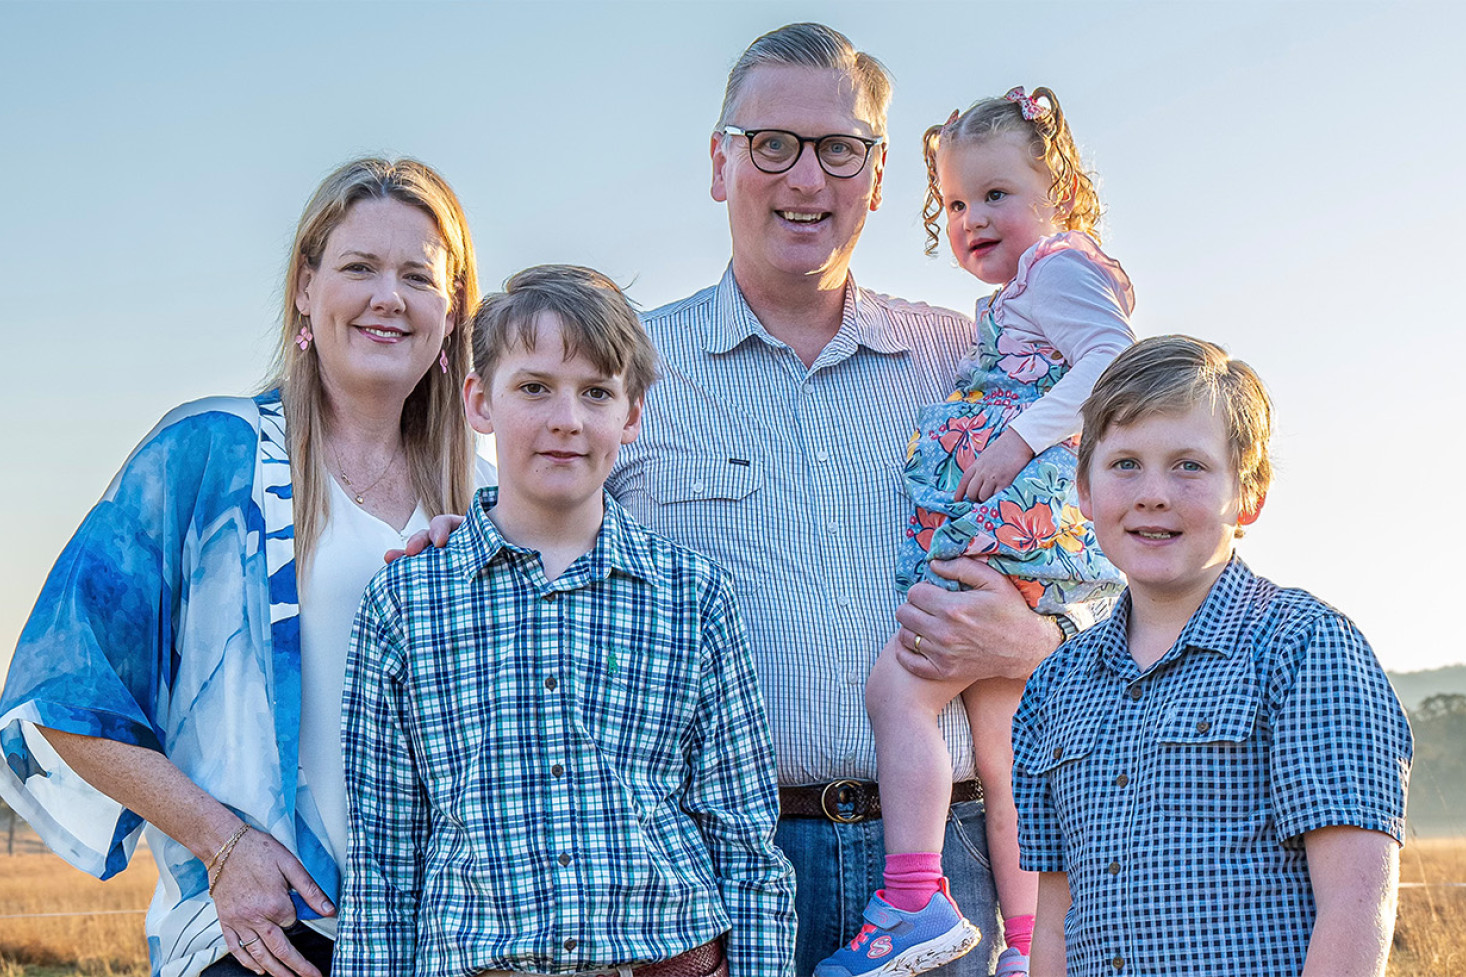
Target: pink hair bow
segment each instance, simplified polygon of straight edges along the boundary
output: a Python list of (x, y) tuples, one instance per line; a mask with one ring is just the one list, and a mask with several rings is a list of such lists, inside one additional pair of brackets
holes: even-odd
[(1018, 104), (1024, 119), (1030, 121), (1043, 116), (1048, 112), (1048, 108), (1042, 104), (1035, 98), (1027, 95), (1022, 86), (1016, 86), (1008, 91), (1004, 96), (1005, 100)]

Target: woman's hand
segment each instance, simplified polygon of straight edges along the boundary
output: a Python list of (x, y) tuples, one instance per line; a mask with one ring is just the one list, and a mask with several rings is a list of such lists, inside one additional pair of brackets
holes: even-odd
[(299, 861), (272, 836), (251, 828), (240, 838), (221, 867), (217, 868), (212, 896), (228, 948), (239, 963), (256, 974), (268, 973), (277, 977), (321, 977), (320, 973), (291, 943), (283, 931), (296, 922), (296, 910), (289, 893), (293, 888), (309, 906), (323, 915), (333, 915), (336, 909)]
[(982, 502), (1011, 485), (1021, 470), (1034, 456), (1034, 452), (1017, 432), (1009, 429), (990, 445), (984, 448), (972, 465), (964, 472), (955, 492), (955, 499)]
[[(256, 974), (270, 973), (276, 977), (322, 977), (284, 936), (283, 929), (297, 919), (290, 892), (293, 888), (313, 910), (323, 915), (335, 915), (335, 907), (297, 859), (270, 835), (252, 828), (244, 832), (213, 872), (213, 897), (228, 948), (239, 962)], [(189, 848), (207, 866), (244, 822), (200, 788), (163, 754), (131, 744), (38, 727), (49, 743), (79, 776)]]

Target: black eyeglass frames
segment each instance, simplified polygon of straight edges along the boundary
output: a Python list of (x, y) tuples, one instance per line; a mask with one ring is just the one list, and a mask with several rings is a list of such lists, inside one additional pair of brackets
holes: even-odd
[(720, 131), (726, 135), (747, 137), (751, 159), (760, 171), (770, 174), (784, 173), (795, 165), (805, 144), (813, 144), (819, 164), (826, 174), (836, 179), (851, 179), (862, 172), (873, 148), (885, 142), (885, 137), (868, 138), (845, 134), (834, 134), (810, 137), (779, 129), (744, 129), (726, 124)]

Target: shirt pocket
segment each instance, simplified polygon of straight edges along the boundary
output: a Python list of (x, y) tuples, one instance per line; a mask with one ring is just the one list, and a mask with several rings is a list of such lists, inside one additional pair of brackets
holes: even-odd
[(1170, 816), (1202, 820), (1246, 820), (1264, 815), (1268, 803), (1266, 745), (1258, 727), (1259, 695), (1251, 685), (1243, 690), (1181, 700), (1168, 707), (1158, 727), (1155, 780), (1159, 808)]
[(1059, 721), (1049, 724), (1043, 733), (1033, 741), (1020, 747), (1015, 756), (1015, 765), (1021, 767), (1030, 776), (1047, 782), (1052, 807), (1064, 837), (1076, 843), (1083, 844), (1084, 820), (1081, 814), (1091, 809), (1097, 786), (1095, 782), (1100, 761), (1095, 752), (1099, 726), (1092, 722)]
[(715, 455), (706, 453), (659, 459), (648, 464), (645, 489), (657, 507), (646, 522), (656, 530), (718, 562), (731, 575), (736, 590), (746, 592), (758, 589), (763, 577), (763, 568), (770, 565), (776, 541), (769, 539), (759, 516), (765, 479), (764, 465), (751, 451), (734, 449)]

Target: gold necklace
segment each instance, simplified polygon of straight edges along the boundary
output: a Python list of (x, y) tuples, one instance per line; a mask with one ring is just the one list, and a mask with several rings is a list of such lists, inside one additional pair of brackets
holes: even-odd
[(331, 446), (331, 452), (336, 462), (341, 481), (353, 496), (356, 503), (364, 506), (365, 502), (364, 496), (379, 484), (394, 467), (401, 454), (400, 447), (394, 454), (387, 465), (371, 483), (364, 488), (357, 490), (345, 472), (344, 466), (340, 462), (339, 455), (334, 446)]

